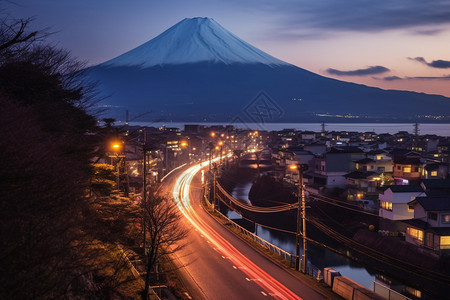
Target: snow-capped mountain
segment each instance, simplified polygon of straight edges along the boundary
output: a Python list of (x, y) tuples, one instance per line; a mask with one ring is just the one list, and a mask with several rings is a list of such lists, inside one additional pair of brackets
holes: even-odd
[(99, 83), (98, 89), (101, 96), (106, 96), (103, 105), (116, 108), (108, 110), (107, 115), (123, 121), (127, 109), (132, 116), (152, 111), (144, 116), (146, 120), (162, 119), (175, 121), (246, 122), (337, 122), (342, 121), (370, 122), (381, 121), (388, 122), (399, 121), (406, 122), (431, 121), (440, 118), (445, 121), (450, 121), (450, 99), (442, 96), (404, 91), (385, 90), (323, 77), (275, 58), (240, 39), (209, 18), (194, 18), (183, 20), (153, 39), (134, 49), (104, 63), (86, 70), (86, 77)]
[(138, 66), (142, 68), (165, 65), (206, 62), (231, 64), (234, 63), (260, 63), (270, 65), (287, 65), (287, 63), (275, 58), (240, 39), (224, 28), (214, 20), (210, 18), (192, 18), (183, 20), (170, 28), (155, 38), (130, 51), (123, 54), (105, 63), (104, 65), (115, 66)]

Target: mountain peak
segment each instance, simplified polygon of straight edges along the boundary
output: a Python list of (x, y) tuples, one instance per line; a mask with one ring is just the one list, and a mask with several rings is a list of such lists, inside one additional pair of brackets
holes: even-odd
[(113, 59), (102, 64), (106, 66), (138, 66), (142, 68), (146, 68), (159, 65), (167, 65), (186, 64), (202, 62), (232, 64), (235, 63), (249, 63), (253, 64), (258, 63), (272, 66), (277, 65), (289, 65), (289, 64), (273, 57), (242, 40), (224, 28), (213, 19), (205, 17), (197, 17), (193, 18), (186, 18), (165, 31), (153, 39)]

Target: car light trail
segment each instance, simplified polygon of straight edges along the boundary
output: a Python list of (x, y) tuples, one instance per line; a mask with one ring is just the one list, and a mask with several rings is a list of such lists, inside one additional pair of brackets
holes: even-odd
[(178, 177), (174, 186), (173, 193), (174, 200), (182, 213), (198, 232), (206, 238), (220, 254), (227, 258), (234, 265), (239, 269), (249, 278), (255, 279), (251, 281), (256, 283), (273, 297), (277, 299), (302, 299), (255, 264), (245, 256), (239, 252), (239, 251), (198, 216), (194, 209), (191, 207), (190, 198), (190, 185), (194, 177), (200, 170), (208, 165), (208, 162), (204, 162), (189, 168)]

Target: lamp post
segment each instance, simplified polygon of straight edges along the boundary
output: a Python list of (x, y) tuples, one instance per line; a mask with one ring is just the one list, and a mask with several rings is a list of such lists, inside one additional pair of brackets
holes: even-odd
[(217, 167), (216, 163), (214, 163), (213, 174), (213, 196), (214, 210), (219, 210), (217, 201), (215, 200), (217, 199), (216, 194), (216, 177)]
[(223, 146), (223, 142), (221, 141), (220, 140), (218, 144), (220, 147), (220, 158), (219, 162), (220, 160), (220, 166), (222, 163), (222, 158)]
[[(305, 196), (303, 178), (303, 171), (308, 170), (308, 165), (304, 164), (297, 164), (295, 165), (291, 165), (289, 169), (298, 170), (299, 175), (298, 190), (298, 197), (297, 218), (296, 241), (296, 270), (306, 273), (306, 265), (307, 267), (306, 258), (307, 247), (306, 240), (306, 211)], [(300, 270), (300, 233), (301, 233), (303, 245), (302, 266)], [(302, 221), (302, 230), (300, 230), (300, 217)]]
[(112, 140), (110, 144), (110, 149), (113, 153), (114, 151), (115, 156), (111, 156), (111, 164), (113, 164), (113, 157), (117, 158), (116, 159), (116, 167), (117, 173), (116, 182), (117, 190), (121, 189), (120, 188), (120, 165), (119, 167), (120, 160), (119, 153), (121, 152), (122, 146), (122, 142), (119, 140)]

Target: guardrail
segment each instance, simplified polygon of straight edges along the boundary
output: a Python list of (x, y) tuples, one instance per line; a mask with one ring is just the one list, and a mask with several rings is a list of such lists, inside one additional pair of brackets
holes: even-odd
[(289, 262), (291, 267), (295, 265), (295, 261), (297, 256), (290, 253), (267, 241), (253, 233), (239, 225), (220, 212), (216, 211), (220, 216), (228, 221), (230, 225), (239, 231), (240, 233), (261, 245), (270, 251), (270, 252), (278, 255), (283, 259)]
[(412, 299), (395, 291), (377, 282), (374, 282), (374, 292), (380, 295), (389, 300), (410, 300)]
[[(230, 224), (234, 228), (242, 234), (255, 242), (259, 244), (268, 250), (272, 253), (277, 255), (283, 259), (288, 262), (290, 267), (294, 267), (297, 255), (292, 254), (269, 242), (239, 225), (220, 212), (221, 211), (216, 210), (216, 212)], [(323, 279), (323, 271), (307, 261), (306, 273), (314, 278), (319, 281)], [(213, 206), (211, 202), (208, 198), (207, 194), (204, 189), (202, 197), (203, 197), (205, 205), (212, 209)], [(222, 199), (220, 195), (216, 194), (217, 198), (228, 206), (226, 202)], [(299, 264), (300, 266), (302, 262), (301, 256)]]

